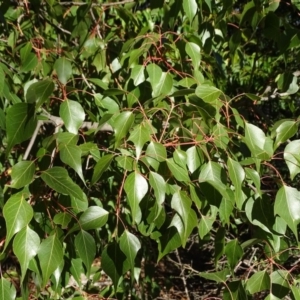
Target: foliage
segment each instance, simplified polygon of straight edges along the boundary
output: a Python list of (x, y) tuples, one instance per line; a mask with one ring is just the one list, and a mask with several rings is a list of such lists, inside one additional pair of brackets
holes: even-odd
[[(300, 37), (297, 1), (223, 1), (199, 0), (169, 1), (73, 2), (52, 0), (34, 1), (1, 1), (0, 79), (1, 193), (0, 203), (1, 265), (14, 256), (18, 260), (17, 282), (8, 271), (1, 270), (0, 293), (3, 299), (38, 297), (53, 299), (75, 297), (82, 299), (93, 292), (91, 286), (106, 274), (112, 283), (97, 290), (98, 297), (143, 298), (146, 293), (155, 298), (155, 284), (145, 266), (154, 259), (158, 261), (180, 247), (186, 248), (196, 234), (198, 251), (214, 239), (214, 272), (193, 269), (194, 275), (221, 284), (223, 299), (246, 299), (265, 290), (267, 299), (283, 299), (286, 295), (299, 300), (299, 276), (288, 260), (298, 255), (298, 225), (300, 221), (300, 194), (297, 176), (300, 172), (298, 86)], [(239, 273), (239, 267), (251, 253), (246, 274)], [(90, 281), (83, 283), (82, 274)]]

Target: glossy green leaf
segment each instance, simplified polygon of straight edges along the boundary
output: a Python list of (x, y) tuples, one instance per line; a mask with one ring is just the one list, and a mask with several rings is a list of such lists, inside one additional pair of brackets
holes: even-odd
[(146, 150), (146, 159), (149, 164), (156, 170), (158, 169), (159, 165), (160, 162), (164, 161), (167, 157), (167, 153), (165, 148), (162, 144), (155, 142), (150, 142)]
[(187, 165), (190, 172), (193, 173), (200, 167), (203, 160), (203, 155), (199, 147), (195, 146), (193, 146), (186, 150), (187, 158)]
[(141, 248), (141, 244), (138, 238), (137, 237), (126, 230), (125, 230), (121, 236), (120, 239), (120, 248), (127, 258), (128, 259), (131, 270), (133, 270), (135, 266), (135, 260), (137, 253)]
[(222, 92), (218, 89), (216, 87), (204, 84), (202, 84), (197, 87), (195, 92), (198, 97), (202, 99), (203, 99), (204, 102), (212, 104), (216, 102), (221, 94)]
[(11, 172), (11, 187), (18, 189), (23, 187), (30, 183), (33, 179), (35, 171), (35, 165), (34, 161), (21, 161), (12, 167)]
[(31, 229), (29, 229), (31, 228), (27, 226), (17, 233), (14, 239), (13, 244), (13, 250), (20, 263), (22, 273), (21, 280), (22, 281), (23, 281), (29, 265), (30, 260), (34, 257), (35, 257), (38, 251), (40, 244), (40, 239), (37, 233)]
[(65, 126), (70, 133), (77, 134), (78, 130), (81, 126), (85, 118), (85, 113), (80, 103), (77, 102), (72, 100), (65, 100), (60, 106), (59, 114), (63, 121)]
[(176, 163), (175, 163), (174, 159), (168, 159), (166, 160), (169, 170), (170, 168), (171, 173), (175, 178), (176, 180), (180, 181), (187, 182), (190, 180), (187, 169), (182, 167)]
[(76, 235), (75, 240), (75, 245), (76, 249), (78, 252), (79, 256), (83, 262), (86, 267), (88, 276), (89, 277), (90, 272), (93, 261), (95, 259), (96, 251), (96, 247), (95, 240), (92, 235), (87, 232), (83, 230), (82, 230)]
[(50, 277), (63, 261), (63, 247), (56, 234), (51, 236), (50, 236), (42, 241), (39, 248), (38, 252), (38, 256), (41, 269), (43, 276), (43, 285), (44, 287), (47, 283)]
[(3, 277), (1, 278), (0, 279), (0, 299), (7, 300), (15, 300), (16, 298), (16, 290), (14, 286), (11, 281), (8, 280)]
[(59, 80), (62, 84), (66, 85), (69, 79), (71, 78), (72, 74), (72, 66), (70, 62), (67, 58), (63, 57), (62, 57), (60, 58), (59, 58), (55, 61), (54, 68), (57, 74)]
[(194, 17), (195, 17), (196, 13), (197, 13), (198, 7), (196, 0), (183, 0), (183, 8), (184, 12), (189, 20), (191, 22), (192, 22)]
[(73, 182), (71, 178), (69, 177), (68, 173), (64, 168), (60, 167), (54, 167), (47, 170), (42, 173), (41, 177), (46, 184), (57, 192), (66, 195), (70, 195), (82, 201), (86, 201), (86, 197), (85, 195), (79, 186)]
[(254, 185), (255, 185), (256, 191), (259, 194), (261, 194), (261, 182), (259, 174), (256, 170), (248, 168), (245, 168), (245, 172), (248, 178), (253, 181)]
[(287, 140), (295, 135), (298, 129), (297, 123), (294, 121), (286, 121), (282, 123), (276, 129), (276, 140), (274, 146), (276, 148), (282, 143), (286, 142)]
[(130, 266), (127, 260), (126, 256), (120, 249), (119, 245), (114, 241), (113, 241), (106, 246), (102, 252), (101, 257), (101, 266), (103, 270), (111, 279), (115, 288), (116, 289), (119, 284), (119, 280), (123, 274), (129, 270)]
[(193, 66), (196, 70), (199, 66), (201, 61), (201, 51), (200, 47), (197, 44), (189, 42), (187, 44), (186, 42), (185, 50), (186, 52), (192, 60)]
[(79, 224), (78, 224), (81, 229), (86, 230), (96, 229), (101, 227), (105, 225), (108, 219), (108, 212), (102, 208), (97, 206), (91, 206), (80, 216), (79, 220)]
[(20, 50), (21, 66), (21, 71), (23, 72), (27, 72), (32, 70), (37, 66), (38, 62), (37, 56), (32, 52), (32, 46), (30, 42), (29, 42)]
[(82, 166), (81, 159), (82, 152), (78, 146), (69, 144), (60, 144), (59, 146), (60, 154), (60, 158), (62, 162), (73, 168), (83, 182), (85, 182), (82, 170)]
[(295, 188), (283, 185), (277, 192), (275, 200), (274, 213), (279, 215), (287, 224), (294, 234), (298, 241), (298, 235), (297, 226), (300, 222), (300, 192)]
[(127, 195), (127, 197), (128, 203), (131, 209), (133, 219), (137, 224), (140, 223), (142, 215), (141, 214), (141, 210), (139, 206), (139, 204), (146, 194), (147, 194), (148, 190), (148, 185), (147, 181), (142, 175), (137, 172), (133, 172), (126, 178), (124, 186), (125, 191)]
[(178, 213), (181, 218), (184, 225), (186, 227), (188, 226), (191, 209), (192, 201), (185, 192), (184, 192), (181, 191), (174, 194), (171, 201), (171, 207)]
[[(223, 198), (219, 208), (219, 214), (223, 225), (227, 224), (229, 227), (231, 219), (230, 218), (234, 208), (236, 201), (235, 197), (231, 197), (227, 198)], [(227, 192), (228, 194), (228, 189)], [(240, 191), (242, 190), (237, 190)]]
[(100, 179), (103, 173), (107, 170), (110, 165), (112, 160), (113, 160), (114, 156), (113, 154), (107, 154), (99, 159), (94, 168), (94, 170), (92, 178), (91, 183), (94, 184)]
[(130, 129), (133, 123), (135, 118), (133, 113), (129, 111), (124, 111), (126, 112), (123, 112), (119, 115), (117, 117), (114, 121), (113, 125), (115, 132), (116, 146), (120, 143), (122, 139), (126, 136)]
[(240, 245), (238, 240), (237, 239), (229, 241), (225, 247), (225, 254), (228, 260), (228, 263), (231, 269), (233, 271), (237, 264), (239, 262), (243, 255), (243, 250)]
[(155, 200), (157, 204), (158, 209), (157, 212), (156, 217), (158, 217), (160, 213), (163, 208), (163, 204), (165, 200), (166, 188), (166, 183), (163, 177), (157, 173), (153, 172), (150, 172), (149, 177), (149, 183), (152, 188), (153, 188), (154, 192)]
[(243, 169), (239, 163), (234, 160), (230, 158), (228, 158), (227, 165), (230, 178), (236, 189), (240, 189), (245, 178), (245, 173)]
[(20, 191), (19, 193), (12, 195), (5, 204), (3, 208), (3, 214), (6, 224), (6, 230), (7, 230), (5, 242), (5, 246), (6, 248), (14, 234), (18, 232), (29, 224), (33, 216), (33, 210), (30, 204), (25, 200), (26, 194)]
[(128, 140), (133, 142), (135, 146), (136, 153), (136, 157), (138, 160), (141, 155), (143, 146), (146, 142), (150, 141), (151, 137), (150, 132), (148, 127), (147, 129), (147, 124), (143, 123), (136, 126), (131, 133), (129, 138)]
[(133, 67), (131, 73), (131, 77), (133, 80), (135, 86), (139, 86), (138, 85), (145, 81), (145, 67), (141, 65), (137, 65)]
[(293, 180), (294, 179), (296, 175), (300, 173), (300, 156), (298, 159), (299, 154), (300, 144), (300, 140), (294, 140), (287, 144), (287, 145), (284, 150), (284, 158), (289, 170), (291, 179)]
[(55, 87), (53, 81), (49, 80), (44, 80), (33, 83), (29, 86), (26, 92), (26, 96), (25, 97), (27, 102), (30, 103), (37, 103), (38, 106), (42, 105), (45, 101), (47, 101), (53, 92)]
[(213, 216), (202, 216), (200, 220), (198, 230), (200, 238), (202, 239), (211, 231), (213, 224), (214, 223), (216, 218)]
[(76, 281), (79, 286), (81, 286), (81, 274), (83, 273), (82, 260), (79, 258), (74, 259), (74, 257), (71, 261), (71, 263), (70, 272)]
[(169, 73), (165, 72), (163, 72), (161, 76), (157, 82), (154, 82), (156, 83), (152, 85), (152, 97), (157, 97), (161, 95), (167, 95), (171, 93), (173, 85), (173, 81), (172, 77)]
[(37, 120), (34, 113), (34, 107), (28, 104), (24, 103), (17, 103), (7, 109), (6, 123), (7, 135), (7, 144), (6, 153), (8, 154), (12, 148), (14, 146), (19, 143), (23, 142), (31, 137), (35, 129), (37, 124)]
[(265, 271), (259, 271), (255, 273), (247, 280), (246, 287), (248, 291), (252, 294), (263, 291), (264, 290), (269, 290), (271, 285), (271, 281), (268, 273), (267, 270), (263, 270)]

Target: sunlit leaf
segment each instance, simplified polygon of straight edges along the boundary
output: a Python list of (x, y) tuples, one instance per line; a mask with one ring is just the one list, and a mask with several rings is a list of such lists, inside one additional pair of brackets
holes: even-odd
[(11, 300), (15, 300), (16, 298), (16, 290), (14, 286), (11, 281), (8, 280), (3, 277), (1, 278), (0, 279), (0, 299)]
[(33, 178), (35, 171), (35, 165), (34, 161), (21, 161), (12, 167), (11, 174), (12, 181), (11, 182), (11, 187), (18, 189), (23, 187), (28, 184), (33, 180)]
[(114, 155), (112, 154), (107, 154), (99, 159), (94, 168), (94, 172), (92, 178), (91, 183), (94, 184), (100, 179), (102, 175), (108, 168), (109, 167), (111, 162), (114, 157)]
[(265, 271), (260, 271), (253, 274), (247, 281), (246, 287), (248, 291), (252, 294), (260, 292), (264, 290), (268, 290), (270, 289), (271, 281), (268, 273), (267, 270), (263, 270)]
[(72, 66), (70, 62), (67, 58), (63, 57), (57, 59), (54, 65), (54, 68), (57, 74), (58, 78), (61, 83), (65, 85), (68, 81), (72, 75)]
[(198, 97), (202, 99), (203, 99), (204, 102), (213, 104), (218, 99), (222, 92), (220, 90), (213, 86), (202, 84), (197, 87), (195, 92)]

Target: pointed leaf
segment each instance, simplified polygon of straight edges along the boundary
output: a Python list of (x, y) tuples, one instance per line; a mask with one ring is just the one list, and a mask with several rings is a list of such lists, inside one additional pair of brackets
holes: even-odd
[(266, 290), (270, 290), (271, 282), (269, 275), (266, 269), (263, 271), (259, 271), (255, 273), (247, 280), (246, 287), (247, 289), (250, 293), (252, 295), (255, 293), (262, 292), (260, 291)]
[(28, 225), (31, 220), (33, 216), (33, 210), (32, 208), (25, 199), (25, 195), (22, 191), (18, 193), (13, 195), (9, 199), (5, 204), (3, 208), (3, 214), (6, 224), (6, 229), (7, 231), (5, 243), (5, 247), (7, 246), (14, 234), (18, 232), (23, 228)]
[(199, 147), (195, 146), (193, 146), (186, 150), (187, 158), (187, 165), (190, 172), (193, 173), (199, 168), (203, 160), (203, 155)]
[(176, 249), (181, 246), (181, 238), (178, 232), (175, 227), (171, 226), (173, 227), (168, 228), (160, 238), (159, 237), (158, 244), (159, 253), (158, 257), (158, 261), (163, 257), (172, 251)]
[(46, 184), (57, 192), (60, 193), (67, 195), (71, 195), (78, 199), (82, 201), (86, 201), (86, 197), (85, 195), (79, 186), (73, 182), (69, 176), (67, 171), (64, 168), (60, 167), (54, 167), (52, 168), (47, 170), (42, 173), (41, 177)]
[(151, 142), (148, 146), (146, 152), (146, 159), (149, 164), (156, 170), (157, 170), (160, 162), (164, 161), (167, 157), (167, 153), (165, 148), (162, 144), (154, 142)]
[(139, 239), (137, 237), (126, 230), (125, 230), (120, 238), (120, 248), (127, 258), (128, 259), (131, 270), (133, 270), (135, 266), (135, 258), (137, 254), (138, 251), (140, 250), (141, 246)]
[(150, 171), (149, 178), (149, 182), (154, 191), (155, 198), (156, 204), (157, 202), (158, 210), (156, 216), (157, 217), (158, 217), (163, 207), (162, 204), (164, 203), (166, 190), (166, 183), (163, 177), (157, 173), (153, 172)]
[(125, 191), (127, 195), (127, 199), (132, 212), (132, 215), (133, 219), (136, 223), (140, 223), (141, 219), (141, 210), (139, 206), (139, 204), (148, 191), (148, 184), (145, 178), (140, 174), (136, 172), (133, 172), (126, 178), (124, 186)]
[(80, 103), (77, 102), (72, 100), (65, 100), (60, 106), (59, 114), (63, 121), (65, 126), (70, 133), (77, 134), (78, 130), (81, 126), (85, 118), (85, 114), (83, 109)]
[(67, 229), (68, 225), (72, 219), (70, 213), (66, 212), (62, 212), (57, 214), (56, 214), (53, 219), (54, 224), (61, 225), (62, 227), (60, 228), (64, 229)]
[(202, 216), (202, 218), (200, 220), (198, 230), (200, 238), (202, 239), (211, 231), (213, 224), (214, 223), (216, 218), (213, 216)]
[(27, 90), (26, 92), (26, 96), (25, 96), (27, 103), (37, 103), (38, 106), (42, 105), (45, 101), (47, 101), (53, 92), (55, 87), (53, 81), (49, 80), (44, 80), (42, 81), (36, 82), (30, 85)]
[(205, 85), (207, 84), (202, 84), (197, 87), (195, 92), (198, 97), (202, 99), (203, 99), (204, 102), (209, 103), (215, 103), (216, 99), (217, 101), (222, 92), (220, 90), (213, 86)]
[(60, 153), (60, 157), (61, 161), (69, 166), (75, 170), (75, 171), (79, 176), (81, 180), (85, 183), (84, 177), (83, 176), (81, 158), (82, 152), (78, 146), (69, 144), (60, 144), (59, 147)]
[(34, 113), (34, 107), (26, 103), (17, 103), (7, 109), (6, 123), (7, 135), (7, 148), (6, 150), (8, 154), (12, 147), (19, 143), (23, 142), (31, 137), (35, 129), (37, 124), (37, 120)]
[(300, 173), (300, 159), (298, 158), (300, 146), (300, 140), (295, 140), (287, 144), (284, 151), (284, 158), (288, 167), (290, 174), (290, 176), (292, 180), (294, 179), (296, 175)]
[(201, 61), (201, 51), (200, 47), (196, 44), (191, 42), (187, 42), (185, 48), (186, 52), (192, 60), (193, 65), (194, 69), (198, 69), (199, 66)]
[(59, 80), (62, 84), (66, 85), (68, 81), (72, 75), (72, 66), (69, 60), (68, 60), (64, 57), (62, 57), (57, 59), (54, 65), (54, 68), (57, 74)]
[(105, 225), (108, 219), (108, 212), (102, 208), (97, 206), (91, 206), (80, 216), (79, 221), (79, 226), (84, 230), (88, 230), (100, 228)]
[(198, 8), (196, 0), (183, 0), (183, 9), (186, 15), (190, 22), (192, 22), (197, 12)]
[(128, 140), (133, 142), (135, 146), (136, 150), (136, 157), (138, 160), (141, 154), (142, 150), (142, 149), (144, 145), (148, 140), (149, 142), (151, 138), (149, 129), (145, 126), (147, 125), (143, 123), (136, 126), (131, 133), (129, 138)]
[(95, 259), (96, 251), (96, 247), (95, 240), (92, 235), (87, 232), (83, 230), (81, 230), (77, 235), (75, 238), (75, 245), (76, 249), (78, 252), (79, 256), (85, 265), (87, 270), (87, 277), (89, 277), (90, 272), (93, 261)]
[(244, 170), (239, 163), (235, 161), (230, 158), (229, 157), (227, 163), (229, 175), (232, 182), (236, 189), (240, 189), (245, 178), (245, 174)]
[(16, 298), (16, 290), (13, 284), (8, 280), (3, 277), (1, 278), (0, 279), (0, 299), (7, 300), (15, 300)]
[(286, 122), (282, 122), (276, 129), (276, 139), (274, 147), (277, 148), (280, 144), (285, 142), (296, 134), (298, 129), (297, 122), (293, 121), (284, 121)]
[(152, 92), (152, 97), (157, 97), (161, 95), (167, 95), (171, 92), (173, 85), (173, 81), (172, 77), (169, 73), (163, 72), (160, 78), (152, 86), (153, 91)]
[(190, 181), (190, 180), (187, 169), (182, 167), (179, 165), (175, 163), (173, 159), (166, 159), (168, 167), (169, 168), (172, 174), (175, 178), (176, 180), (186, 182)]
[(27, 226), (26, 226), (19, 232), (16, 235), (13, 242), (13, 249), (14, 253), (18, 259), (19, 263), (20, 262), (22, 274), (21, 278), (21, 282), (23, 281), (29, 265), (30, 260), (37, 254), (40, 244), (40, 239), (37, 233), (31, 229)]
[(94, 184), (100, 179), (103, 173), (107, 170), (110, 165), (111, 162), (114, 157), (114, 155), (113, 154), (109, 154), (100, 158), (96, 164), (94, 168), (94, 172), (92, 178), (91, 183)]
[(298, 235), (297, 226), (300, 222), (300, 192), (295, 188), (290, 187), (286, 186), (282, 186), (279, 190), (276, 195), (274, 210), (274, 213), (279, 215), (287, 224), (294, 234), (298, 241)]
[(130, 129), (133, 123), (135, 118), (131, 111), (125, 111), (118, 115), (113, 124), (114, 129), (115, 131), (116, 145), (118, 145), (122, 139), (126, 136)]
[(239, 243), (237, 239), (236, 239), (227, 243), (227, 244), (225, 247), (225, 253), (227, 257), (229, 266), (230, 266), (231, 270), (234, 270), (238, 262), (239, 262), (243, 255), (243, 250)]
[(55, 234), (41, 241), (40, 247), (38, 251), (38, 256), (42, 273), (43, 275), (43, 285), (44, 287), (47, 283), (50, 277), (63, 261), (63, 248), (61, 243)]
[(200, 277), (202, 277), (206, 279), (214, 281), (218, 283), (226, 282), (227, 278), (230, 274), (230, 271), (227, 269), (223, 269), (222, 271), (211, 273), (205, 272), (201, 272), (199, 273)]
[(133, 67), (131, 73), (131, 78), (133, 79), (135, 87), (136, 86), (137, 86), (143, 82), (145, 81), (145, 75), (144, 73), (145, 67), (141, 65), (137, 65)]
[(12, 167), (11, 172), (11, 187), (18, 189), (23, 187), (30, 183), (31, 183), (32, 180), (35, 172), (35, 165), (34, 161), (20, 161)]

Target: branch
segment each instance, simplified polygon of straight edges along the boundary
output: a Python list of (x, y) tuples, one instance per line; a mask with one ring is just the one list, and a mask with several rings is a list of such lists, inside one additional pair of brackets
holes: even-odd
[[(131, 3), (133, 3), (136, 1), (134, 0), (125, 0), (121, 1), (108, 3), (95, 3), (91, 4), (91, 7), (110, 7), (120, 5)], [(65, 6), (69, 6), (71, 5), (76, 6), (80, 6), (87, 5), (87, 3), (83, 2), (75, 2), (69, 1), (71, 2), (61, 2), (58, 4)]]

